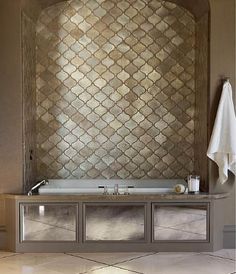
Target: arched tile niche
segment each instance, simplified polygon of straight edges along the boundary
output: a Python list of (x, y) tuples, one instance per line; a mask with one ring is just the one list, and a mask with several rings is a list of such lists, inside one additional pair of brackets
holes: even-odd
[[(194, 171), (202, 176), (202, 189), (207, 190), (207, 162), (205, 157), (207, 140), (208, 48), (208, 6), (200, 5), (189, 11), (183, 1), (161, 1), (157, 0), (123, 1), (74, 1), (42, 2), (43, 7), (49, 6), (40, 12), (36, 25), (24, 12), (22, 18), (24, 69), (23, 82), (24, 91), (25, 157), (25, 189), (37, 178), (183, 178)], [(29, 152), (34, 154), (33, 160), (29, 161)]]

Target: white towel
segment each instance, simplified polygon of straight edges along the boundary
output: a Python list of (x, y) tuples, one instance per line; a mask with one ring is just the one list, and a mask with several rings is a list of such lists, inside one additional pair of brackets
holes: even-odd
[(207, 156), (214, 161), (218, 165), (219, 171), (219, 182), (223, 184), (227, 181), (228, 177), (228, 169), (236, 176), (236, 119), (233, 101), (232, 94), (232, 88), (230, 82), (226, 81), (223, 86), (222, 94), (220, 100), (218, 109), (212, 134), (210, 142), (207, 153)]

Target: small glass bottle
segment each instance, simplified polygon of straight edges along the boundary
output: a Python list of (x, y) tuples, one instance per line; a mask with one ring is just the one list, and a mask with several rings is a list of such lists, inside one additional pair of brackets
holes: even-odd
[(196, 175), (189, 175), (188, 178), (188, 193), (199, 193), (200, 185), (200, 176)]

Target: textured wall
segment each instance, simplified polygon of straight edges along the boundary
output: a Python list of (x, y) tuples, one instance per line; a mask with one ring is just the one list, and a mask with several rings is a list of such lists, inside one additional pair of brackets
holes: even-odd
[(201, 174), (201, 191), (209, 191), (208, 182), (208, 162), (206, 154), (207, 151), (208, 139), (207, 121), (208, 117), (208, 82), (209, 77), (208, 73), (209, 69), (208, 63), (209, 59), (209, 44), (208, 39), (209, 35), (208, 30), (208, 25), (209, 15), (205, 13), (196, 23), (196, 75), (195, 81), (196, 93), (196, 100), (195, 123), (195, 159), (194, 168), (197, 174)]
[(10, 1), (0, 1), (0, 31), (1, 35), (0, 52), (1, 59), (0, 66), (0, 149), (0, 193), (21, 193), (23, 188), (23, 175), (22, 134), (22, 104), (21, 81), (22, 77), (21, 64), (21, 45), (20, 34), (21, 26), (20, 5), (20, 1), (16, 0), (12, 0)]
[(36, 156), (35, 158), (36, 150), (36, 88), (36, 51), (35, 47), (36, 39), (35, 25), (33, 21), (24, 13), (22, 13), (22, 56), (23, 64), (22, 62), (23, 75), (22, 87), (23, 93), (23, 143), (24, 165), (24, 193), (35, 183), (36, 177)]
[(0, 194), (0, 232), (3, 226), (4, 228), (5, 222), (5, 203), (3, 197), (2, 198)]
[[(235, 10), (235, 0), (230, 0), (222, 2), (221, 0), (210, 0), (211, 10), (211, 16), (210, 31), (211, 35), (210, 50), (210, 82), (208, 120), (208, 133), (211, 134), (214, 121), (222, 89), (222, 77), (230, 77), (230, 78), (234, 93), (236, 89), (235, 74), (236, 76), (235, 61)], [(218, 174), (218, 170), (217, 165), (213, 162), (209, 160), (209, 182), (210, 192), (220, 193), (221, 192), (228, 192), (232, 194), (229, 198), (224, 200), (220, 214), (224, 216), (225, 220), (225, 224), (230, 225), (235, 224), (236, 219), (235, 216), (235, 194), (236, 178), (229, 172), (229, 181), (223, 185), (217, 184)]]
[(74, 0), (52, 6), (42, 12), (37, 25), (37, 160), (39, 177), (58, 178), (95, 178), (99, 177), (112, 178), (139, 178), (143, 177), (160, 178), (182, 177), (193, 172), (193, 164), (195, 85), (195, 24), (192, 15), (182, 8), (170, 3), (161, 1), (78, 1)]

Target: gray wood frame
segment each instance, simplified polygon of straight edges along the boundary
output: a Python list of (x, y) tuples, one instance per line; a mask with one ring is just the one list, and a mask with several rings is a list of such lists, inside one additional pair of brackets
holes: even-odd
[[(217, 214), (218, 209), (220, 208), (225, 196), (219, 196), (218, 193), (216, 197), (207, 195), (196, 196), (192, 195), (186, 196), (173, 195), (169, 196), (159, 195), (142, 196), (132, 195), (117, 197), (110, 196), (104, 197), (100, 195), (92, 196), (52, 196), (23, 196), (9, 195), (5, 198), (7, 210), (7, 249), (16, 252), (148, 252), (171, 251), (179, 251), (183, 252), (190, 251), (210, 251), (217, 250), (223, 247), (222, 237), (219, 235), (223, 226), (222, 217)], [(96, 204), (100, 205), (109, 203), (120, 205), (120, 204), (133, 205), (146, 205), (145, 227), (147, 232), (145, 241), (141, 242), (123, 241), (84, 241), (84, 226), (83, 215), (84, 205), (89, 204)], [(40, 205), (49, 204), (72, 205), (77, 204), (77, 242), (57, 241), (50, 242), (46, 241), (20, 241), (20, 204), (36, 204)], [(207, 205), (208, 212), (207, 217), (207, 224), (209, 228), (208, 233), (207, 241), (203, 240), (192, 241), (153, 241), (153, 206), (157, 204), (160, 205), (194, 205)]]

